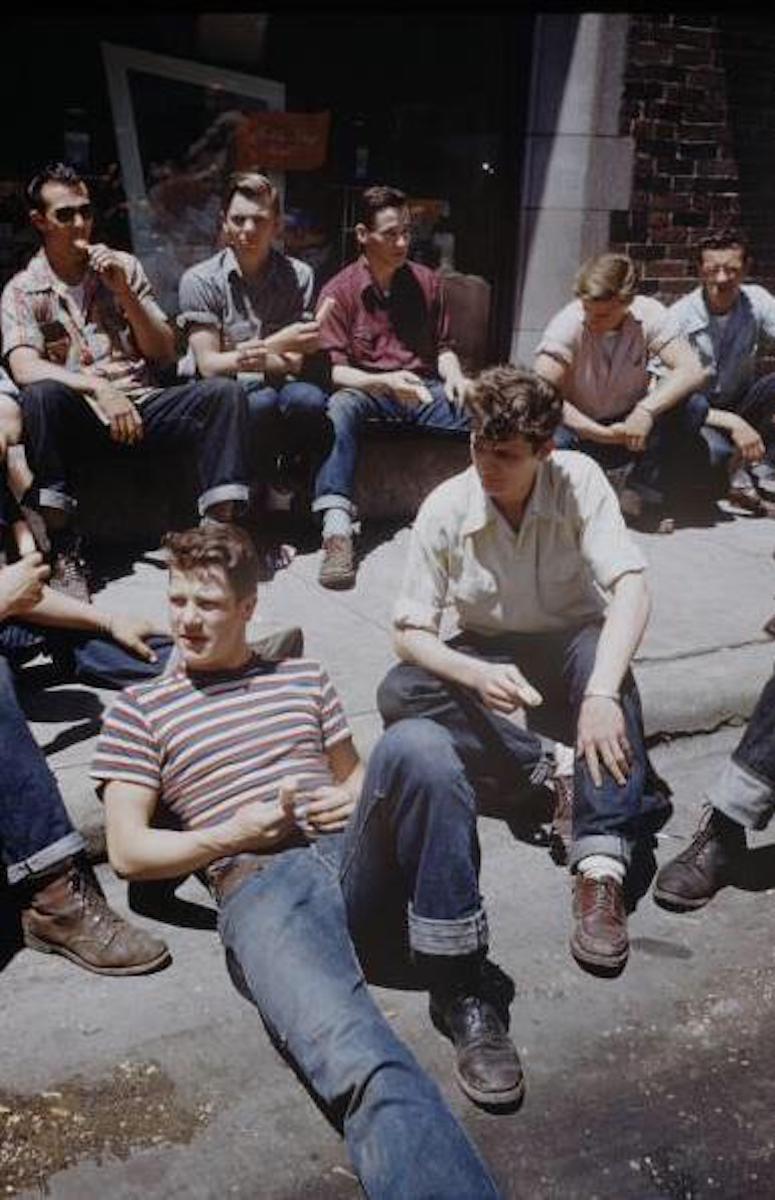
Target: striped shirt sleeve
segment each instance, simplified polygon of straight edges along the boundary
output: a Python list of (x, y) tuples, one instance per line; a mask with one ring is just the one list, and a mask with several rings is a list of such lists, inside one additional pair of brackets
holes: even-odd
[(161, 791), (161, 770), (160, 751), (152, 730), (137, 699), (129, 693), (122, 693), (116, 699), (106, 717), (98, 740), (90, 774), (92, 778), (106, 782), (114, 780), (136, 784)]
[(324, 750), (351, 736), (351, 732), (339, 697), (325, 669), (320, 666), (320, 722), (322, 738), (322, 745)]

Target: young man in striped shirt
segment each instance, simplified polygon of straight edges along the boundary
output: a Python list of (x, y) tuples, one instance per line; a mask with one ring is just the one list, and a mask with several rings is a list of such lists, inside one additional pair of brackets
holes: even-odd
[[(170, 621), (181, 665), (160, 679), (131, 687), (117, 700), (105, 722), (92, 773), (104, 786), (109, 857), (116, 872), (127, 877), (152, 880), (203, 870), (219, 903), (219, 929), (234, 984), (258, 1009), (267, 1030), (343, 1134), (354, 1166), (369, 1197), (496, 1197), (498, 1190), (433, 1084), (392, 1031), (368, 993), (348, 932), (346, 910), (338, 879), (340, 834), (359, 797), (363, 774), (339, 700), (322, 666), (305, 658), (269, 663), (253, 655), (245, 634), (256, 603), (257, 559), (248, 537), (239, 529), (213, 526), (168, 536)], [(180, 829), (156, 829), (150, 824), (159, 801), (178, 819)]]

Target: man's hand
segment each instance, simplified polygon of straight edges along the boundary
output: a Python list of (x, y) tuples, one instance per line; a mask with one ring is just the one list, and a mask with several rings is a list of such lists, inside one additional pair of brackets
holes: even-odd
[(90, 266), (99, 276), (110, 290), (120, 299), (130, 292), (129, 283), (124, 266), (117, 252), (102, 243), (86, 244)]
[(486, 706), (500, 713), (508, 714), (517, 708), (524, 706), (534, 707), (542, 703), (542, 696), (526, 679), (514, 664), (501, 664), (485, 662), (477, 663), (473, 686)]
[(37, 551), (0, 570), (0, 619), (24, 613), (34, 607), (42, 600), (44, 583), (50, 573), (50, 568), (43, 562), (42, 555)]
[(453, 371), (448, 374), (444, 380), (444, 387), (445, 393), (451, 405), (459, 412), (463, 410), (469, 386), (469, 380), (463, 375), (462, 371)]
[(399, 403), (405, 407), (412, 408), (431, 403), (433, 398), (429, 390), (420, 377), (413, 372), (406, 370), (391, 371), (379, 376), (377, 384), (373, 390), (380, 394), (392, 394)]
[(13, 523), (12, 527), (14, 539), (19, 558), (23, 558), (36, 553), (38, 548), (33, 534), (26, 520), (20, 519)]
[(295, 322), (278, 331), (267, 339), (268, 347), (271, 352), (279, 355), (287, 353), (298, 353), (304, 355), (314, 354), (320, 347), (320, 326), (317, 320)]
[(155, 626), (153, 622), (144, 618), (136, 619), (124, 614), (105, 614), (104, 625), (105, 632), (111, 636), (113, 640), (133, 654), (147, 662), (156, 662), (158, 657), (146, 641), (148, 637), (165, 632)]
[(627, 739), (624, 718), (619, 702), (612, 697), (588, 696), (582, 701), (577, 730), (577, 755), (585, 758), (592, 779), (596, 787), (602, 786), (601, 760), (618, 785), (624, 785), (630, 772), (632, 753)]
[(315, 832), (328, 833), (344, 830), (350, 815), (356, 806), (357, 798), (349, 787), (345, 784), (322, 786), (306, 794), (300, 804), (297, 799), (295, 809), (297, 821), (302, 821)]
[(295, 827), (294, 806), (296, 790), (290, 777), (280, 783), (277, 801), (254, 801), (243, 806), (230, 818), (229, 827), (230, 841), (233, 847), (232, 853), (270, 851), (280, 848), (288, 839)]
[(265, 345), (260, 339), (252, 338), (240, 343), (236, 348), (237, 366), (238, 371), (249, 371), (262, 372), (266, 369), (267, 353)]
[(96, 405), (109, 422), (111, 439), (119, 443), (130, 445), (140, 441), (143, 436), (142, 418), (136, 407), (129, 398), (109, 383), (104, 381), (98, 381), (94, 387), (93, 398)]
[(764, 442), (755, 429), (743, 418), (735, 414), (734, 421), (729, 428), (729, 432), (735, 446), (739, 452), (743, 461), (747, 463), (757, 463), (763, 459), (765, 451)]
[(636, 406), (621, 424), (621, 431), (624, 436), (624, 442), (628, 450), (635, 452), (643, 452), (646, 447), (646, 441), (654, 426), (654, 419), (650, 412), (642, 407)]

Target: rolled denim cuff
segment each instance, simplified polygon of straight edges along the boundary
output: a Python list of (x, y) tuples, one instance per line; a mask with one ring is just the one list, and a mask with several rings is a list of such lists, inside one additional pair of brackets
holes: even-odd
[(326, 494), (313, 500), (311, 508), (313, 512), (321, 512), (331, 508), (341, 508), (348, 512), (353, 519), (357, 516), (357, 509), (353, 501), (346, 497), (336, 494)]
[(629, 868), (632, 856), (633, 844), (631, 840), (610, 834), (584, 836), (574, 841), (570, 853), (568, 866), (570, 871), (574, 872), (580, 861), (586, 856), (600, 854), (619, 859)]
[(21, 861), (10, 865), (6, 868), (8, 883), (12, 885), (50, 872), (52, 868), (85, 849), (86, 844), (81, 834), (75, 830), (58, 839)]
[(765, 829), (775, 808), (775, 789), (772, 784), (730, 758), (718, 778), (707, 790), (706, 797), (713, 806), (744, 827), (754, 830)]
[(41, 487), (38, 492), (38, 503), (41, 508), (48, 508), (57, 509), (69, 513), (73, 513), (77, 507), (77, 501), (73, 498), (58, 490), (51, 488)]
[(210, 489), (202, 494), (198, 500), (198, 509), (200, 516), (205, 516), (210, 508), (217, 504), (227, 501), (235, 501), (247, 506), (249, 499), (249, 489), (247, 485), (235, 483), (231, 484), (223, 484)]
[(416, 914), (410, 903), (408, 917), (409, 942), (413, 951), (428, 955), (453, 957), (472, 953), (489, 945), (489, 938), (487, 917), (484, 909), (480, 908), (468, 917), (449, 919), (438, 919), (422, 917)]

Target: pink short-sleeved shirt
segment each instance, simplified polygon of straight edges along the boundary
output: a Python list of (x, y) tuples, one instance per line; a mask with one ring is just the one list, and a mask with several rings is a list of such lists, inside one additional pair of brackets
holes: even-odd
[(584, 414), (594, 419), (608, 419), (627, 415), (647, 393), (649, 386), (649, 364), (675, 336), (667, 326), (667, 309), (652, 297), (635, 296), (621, 326), (614, 334), (591, 333), (584, 324), (584, 311), (580, 300), (574, 300), (553, 317), (544, 332), (535, 354), (547, 354), (567, 368), (562, 395)]

